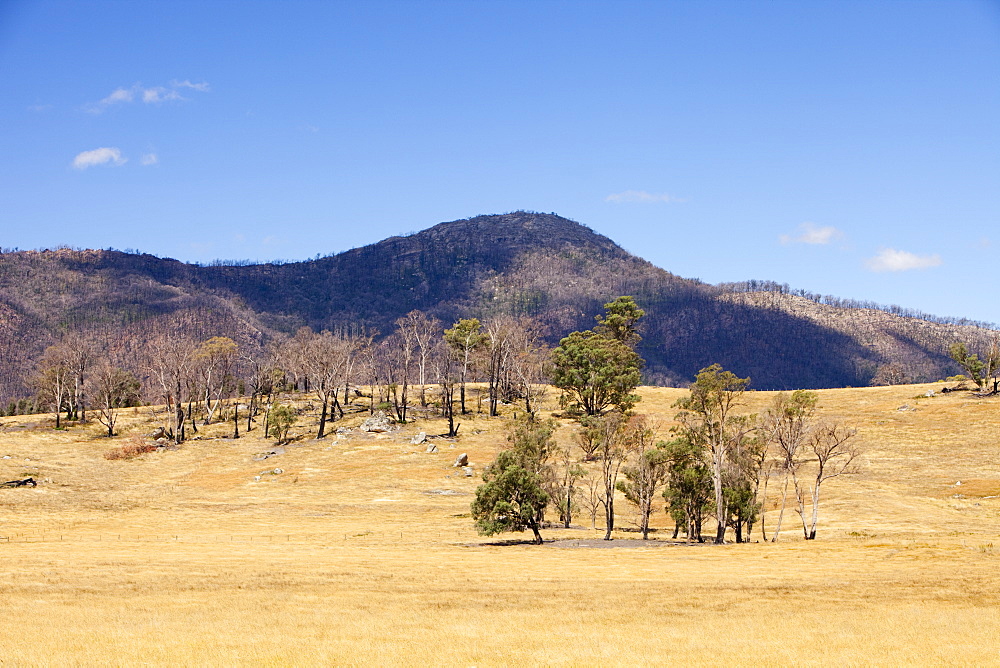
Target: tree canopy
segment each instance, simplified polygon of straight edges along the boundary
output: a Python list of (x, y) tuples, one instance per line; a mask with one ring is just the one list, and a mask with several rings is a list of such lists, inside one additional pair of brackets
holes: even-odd
[(511, 447), (500, 452), (493, 463), (486, 468), (483, 475), (484, 484), (476, 490), (476, 497), (471, 506), (472, 517), (480, 534), (488, 536), (503, 532), (519, 532), (530, 528), (538, 545), (542, 540), (539, 530), (542, 514), (549, 501), (549, 495), (545, 492), (542, 471), (552, 446), (551, 441), (554, 425), (551, 421), (542, 422), (529, 419), (514, 426), (509, 436)]
[(599, 414), (611, 406), (623, 412), (629, 411), (640, 398), (634, 392), (641, 380), (642, 359), (632, 348), (617, 339), (588, 330), (583, 332), (574, 332), (561, 340), (560, 344), (553, 352), (552, 384), (564, 391), (564, 402), (573, 408), (591, 416)]

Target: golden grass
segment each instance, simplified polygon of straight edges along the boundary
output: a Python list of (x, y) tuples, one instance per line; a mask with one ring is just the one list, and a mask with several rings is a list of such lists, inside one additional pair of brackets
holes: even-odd
[[(859, 473), (826, 484), (817, 541), (803, 541), (793, 512), (778, 544), (684, 546), (663, 544), (671, 523), (659, 512), (653, 525), (664, 529), (655, 547), (601, 549), (560, 547), (560, 539), (596, 537), (588, 528), (543, 530), (547, 545), (503, 544), (476, 536), (467, 512), (479, 476), (468, 479), (450, 465), (464, 451), (480, 470), (503, 444), (504, 419), (466, 418), (454, 448), (442, 438), (436, 455), (408, 442), (414, 432), (443, 432), (442, 420), (424, 420), (393, 434), (304, 439), (263, 462), (252, 458), (273, 445), (255, 433), (239, 440), (208, 438), (127, 461), (103, 459), (107, 450), (150, 428), (148, 412), (126, 415), (120, 439), (100, 439), (96, 427), (20, 429), (36, 417), (0, 419), (0, 481), (32, 475), (43, 482), (37, 489), (0, 489), (0, 557), (0, 665), (348, 665), (352, 664), (469, 665), (723, 664), (1000, 665), (1000, 497), (1000, 446), (1000, 402), (959, 393), (915, 400), (933, 385), (820, 391), (822, 414), (858, 425), (867, 450)], [(679, 390), (644, 387), (640, 410), (669, 422)], [(771, 393), (750, 393), (750, 408), (762, 409)], [(619, 523), (628, 527), (630, 510), (621, 501)], [(205, 435), (221, 437), (230, 427), (215, 424)], [(636, 534), (619, 532), (619, 545)]]

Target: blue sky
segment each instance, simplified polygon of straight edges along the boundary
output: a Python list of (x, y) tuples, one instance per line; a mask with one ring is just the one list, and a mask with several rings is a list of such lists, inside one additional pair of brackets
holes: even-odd
[(48, 2), (0, 1), (0, 246), (26, 248), (68, 246), (132, 248), (193, 262), (218, 258), (303, 259), (355, 247), (457, 218), (522, 209), (553, 212), (578, 220), (665, 269), (711, 282), (766, 278), (824, 294), (905, 306), (941, 315), (1000, 322), (996, 264), (1000, 247), (1000, 3), (983, 1), (911, 2), (482, 2)]

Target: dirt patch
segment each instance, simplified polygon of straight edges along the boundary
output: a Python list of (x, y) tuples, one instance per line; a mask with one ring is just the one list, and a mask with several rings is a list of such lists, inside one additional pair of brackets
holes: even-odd
[(646, 540), (620, 539), (608, 541), (601, 539), (562, 539), (544, 542), (544, 546), (568, 549), (584, 549), (591, 548), (598, 549), (621, 548), (625, 549), (634, 548), (650, 548), (679, 547), (695, 545), (707, 545), (711, 543), (686, 543), (682, 541)]

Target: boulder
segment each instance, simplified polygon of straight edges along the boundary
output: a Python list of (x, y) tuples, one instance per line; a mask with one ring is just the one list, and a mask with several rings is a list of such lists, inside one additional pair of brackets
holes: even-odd
[(161, 426), (152, 432), (146, 435), (149, 438), (153, 439), (154, 441), (166, 437), (166, 430)]
[(456, 467), (463, 467), (468, 466), (469, 462), (467, 453), (462, 453), (456, 460), (453, 466)]
[(463, 470), (465, 477), (472, 477), (474, 474), (474, 470), (472, 466), (465, 466), (464, 465)]
[(421, 444), (427, 441), (427, 437), (425, 432), (420, 432), (411, 439), (411, 444)]
[(426, 449), (426, 453), (437, 453), (438, 451), (438, 447), (437, 445), (433, 443), (429, 443)]
[(389, 432), (392, 428), (392, 421), (383, 411), (379, 411), (365, 420), (360, 426), (361, 431), (380, 433)]

